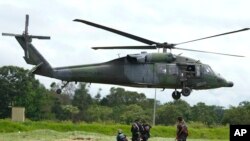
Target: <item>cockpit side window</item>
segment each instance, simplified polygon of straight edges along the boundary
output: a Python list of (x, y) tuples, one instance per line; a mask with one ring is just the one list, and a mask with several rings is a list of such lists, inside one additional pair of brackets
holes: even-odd
[(214, 73), (210, 66), (207, 65), (203, 65), (202, 68), (202, 72), (205, 74), (214, 74)]

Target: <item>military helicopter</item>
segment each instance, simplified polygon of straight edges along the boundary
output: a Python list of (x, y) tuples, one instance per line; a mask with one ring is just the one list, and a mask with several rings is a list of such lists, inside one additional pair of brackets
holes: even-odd
[[(58, 79), (63, 81), (64, 85), (56, 91), (59, 95), (62, 89), (70, 82), (79, 82), (96, 83), (111, 84), (135, 87), (140, 87), (170, 89), (174, 89), (172, 96), (175, 100), (180, 99), (181, 95), (185, 96), (189, 96), (193, 90), (210, 89), (224, 87), (233, 87), (233, 82), (228, 81), (221, 76), (215, 73), (209, 65), (202, 63), (198, 60), (166, 52), (167, 49), (175, 49), (223, 55), (238, 57), (243, 57), (245, 56), (213, 52), (181, 48), (175, 46), (179, 45), (206, 39), (220, 36), (245, 31), (250, 29), (246, 28), (238, 30), (215, 35), (188, 41), (175, 44), (170, 44), (166, 42), (162, 43), (157, 42), (108, 27), (91, 22), (79, 19), (72, 20), (74, 21), (82, 23), (114, 33), (146, 44), (145, 46), (120, 46), (98, 47), (92, 47), (92, 49), (156, 49), (163, 48), (163, 53), (149, 53), (143, 52), (139, 54), (128, 54), (127, 56), (118, 58), (104, 63), (70, 66), (52, 68), (45, 58), (38, 52), (32, 43), (32, 38), (41, 39), (50, 39), (50, 36), (43, 36), (29, 35), (28, 33), (29, 15), (26, 15), (25, 28), (23, 34), (2, 33), (3, 36), (14, 36), (24, 51), (24, 60), (29, 64), (36, 66), (30, 71), (35, 74)], [(178, 91), (179, 88), (182, 91)]]

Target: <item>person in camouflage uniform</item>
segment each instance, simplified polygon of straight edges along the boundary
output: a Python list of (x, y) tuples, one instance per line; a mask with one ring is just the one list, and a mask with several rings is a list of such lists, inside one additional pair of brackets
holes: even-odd
[(178, 117), (177, 120), (177, 124), (176, 139), (178, 141), (186, 141), (188, 134), (188, 129), (184, 120), (182, 117)]
[(146, 122), (144, 119), (142, 122), (143, 131), (141, 131), (141, 135), (142, 141), (148, 141), (148, 140), (150, 137), (150, 130), (152, 127), (147, 123)]

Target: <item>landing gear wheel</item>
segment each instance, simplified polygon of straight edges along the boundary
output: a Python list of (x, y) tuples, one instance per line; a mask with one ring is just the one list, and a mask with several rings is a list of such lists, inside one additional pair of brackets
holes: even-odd
[(56, 92), (57, 94), (61, 94), (62, 93), (62, 89), (65, 87), (69, 84), (69, 81), (64, 82), (63, 80), (62, 84), (63, 84), (60, 89), (57, 89)]
[(180, 99), (181, 95), (182, 94), (178, 91), (174, 91), (172, 94), (173, 99), (177, 100)]
[(61, 89), (57, 89), (56, 92), (57, 94), (61, 94), (62, 90)]
[(184, 87), (182, 90), (182, 92), (181, 92), (183, 96), (187, 96), (186, 97), (190, 95), (192, 90), (188, 87)]

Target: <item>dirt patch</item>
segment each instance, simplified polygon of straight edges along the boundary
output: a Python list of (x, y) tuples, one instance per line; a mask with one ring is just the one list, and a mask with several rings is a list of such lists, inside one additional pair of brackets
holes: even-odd
[(68, 139), (61, 139), (57, 141), (97, 141), (94, 139), (89, 137), (83, 138), (85, 137), (74, 137), (76, 138)]
[(84, 141), (94, 141), (94, 139), (89, 137), (87, 138), (79, 137), (75, 137), (77, 138), (73, 138), (72, 140), (77, 141), (81, 140)]

